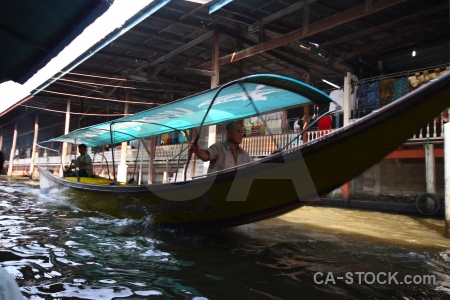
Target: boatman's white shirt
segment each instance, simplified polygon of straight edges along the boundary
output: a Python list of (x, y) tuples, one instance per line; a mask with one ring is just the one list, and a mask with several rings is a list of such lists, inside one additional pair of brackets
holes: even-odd
[(252, 159), (248, 153), (240, 147), (238, 147), (236, 156), (235, 158), (230, 145), (228, 141), (224, 141), (222, 142), (218, 142), (210, 146), (207, 150), (209, 153), (210, 164), (208, 169), (208, 173), (217, 171), (247, 163), (252, 161)]

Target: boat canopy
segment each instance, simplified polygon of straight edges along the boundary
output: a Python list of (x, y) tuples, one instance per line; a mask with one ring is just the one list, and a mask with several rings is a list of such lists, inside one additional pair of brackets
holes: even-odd
[(57, 141), (75, 143), (83, 143), (90, 147), (94, 147), (162, 134), (175, 131), (181, 131), (205, 125), (206, 126), (253, 116), (292, 108), (307, 104), (325, 104), (333, 102), (325, 93), (300, 81), (290, 78), (277, 75), (263, 74), (248, 76), (207, 91), (128, 116), (73, 131), (65, 135), (46, 141), (51, 142)]

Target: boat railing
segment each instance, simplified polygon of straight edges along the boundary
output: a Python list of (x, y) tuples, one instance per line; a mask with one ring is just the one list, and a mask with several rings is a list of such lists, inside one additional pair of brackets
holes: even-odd
[[(243, 141), (241, 145), (251, 156), (256, 157), (263, 157), (269, 155), (274, 151), (278, 149), (282, 149), (289, 150), (303, 143), (303, 136), (298, 134), (298, 132), (288, 132), (286, 133), (279, 134), (260, 136), (256, 136), (244, 137)], [(334, 130), (315, 130), (313, 131), (306, 132), (307, 139), (312, 140), (329, 133)]]
[(182, 150), (186, 149), (189, 146), (185, 143), (180, 143), (182, 144), (166, 145), (161, 145), (156, 147), (155, 160), (158, 161), (169, 161), (174, 160), (174, 158), (178, 157), (178, 156)]
[(256, 136), (244, 137), (241, 147), (247, 151), (251, 156), (257, 157), (266, 156), (268, 155), (281, 146), (288, 144), (291, 140), (296, 138), (297, 135), (293, 133), (287, 133), (285, 134), (279, 134), (268, 136), (267, 135), (263, 136)]

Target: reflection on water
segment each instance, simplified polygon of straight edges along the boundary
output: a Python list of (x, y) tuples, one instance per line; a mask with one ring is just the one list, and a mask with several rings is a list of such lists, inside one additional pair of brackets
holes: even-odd
[[(40, 194), (37, 182), (26, 180), (8, 180), (0, 178), (0, 265), (16, 278), (23, 294), (28, 299), (304, 299), (448, 299), (450, 295), (450, 240), (443, 238), (444, 222), (439, 220), (372, 212), (314, 207), (305, 207), (281, 217), (253, 224), (223, 230), (190, 232), (153, 230), (148, 223), (129, 220), (119, 220), (92, 212), (82, 212), (59, 201)], [(416, 284), (399, 284), (407, 275), (415, 276)], [(436, 282), (422, 284), (418, 279), (428, 278), (432, 275)]]

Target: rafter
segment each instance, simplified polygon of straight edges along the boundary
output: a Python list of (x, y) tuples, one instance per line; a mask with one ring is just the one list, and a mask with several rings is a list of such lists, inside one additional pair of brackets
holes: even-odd
[[(333, 63), (337, 63), (359, 55), (362, 53), (372, 50), (381, 46), (385, 43), (385, 39), (384, 38), (373, 42), (360, 47), (356, 50), (352, 52), (349, 52), (333, 60)], [(410, 32), (416, 30), (414, 29), (420, 28), (424, 25), (422, 24), (416, 24), (413, 26), (407, 27), (393, 34), (388, 37), (390, 39), (401, 37)], [(434, 23), (439, 22), (439, 20), (431, 20), (427, 23)]]
[(319, 0), (302, 0), (287, 7), (275, 13), (263, 18), (252, 24), (248, 26), (247, 30), (248, 32), (252, 32), (259, 29), (260, 27), (273, 21), (283, 17), (301, 9), (310, 4), (317, 2)]
[(174, 50), (154, 60), (153, 60), (149, 63), (149, 67), (153, 66), (166, 60), (188, 49), (193, 47), (198, 44), (201, 43), (206, 40), (211, 38), (213, 36), (214, 32), (212, 29), (204, 34), (193, 40)]
[(415, 22), (417, 25), (417, 21), (422, 18), (425, 18), (430, 15), (449, 9), (449, 4), (443, 4), (431, 8), (426, 10), (421, 11), (417, 13), (408, 15), (390, 22), (385, 22), (377, 26), (362, 30), (360, 30), (354, 33), (339, 37), (330, 41), (321, 44), (322, 47), (326, 47), (330, 45), (336, 45), (355, 40), (368, 36), (380, 31), (384, 30), (398, 27), (406, 21), (411, 22)]
[[(336, 14), (328, 18), (310, 25), (308, 33), (304, 34), (302, 28), (293, 31), (278, 38), (273, 39), (231, 54), (226, 55), (219, 58), (219, 64), (222, 65), (237, 61), (265, 51), (273, 49), (289, 43), (324, 31), (332, 27), (335, 27), (357, 19), (398, 4), (408, 0), (381, 0), (373, 4), (373, 9), (370, 11), (366, 11), (367, 8), (365, 4), (362, 4), (347, 10), (341, 13)], [(200, 68), (209, 69), (212, 62), (208, 62), (199, 66)]]

